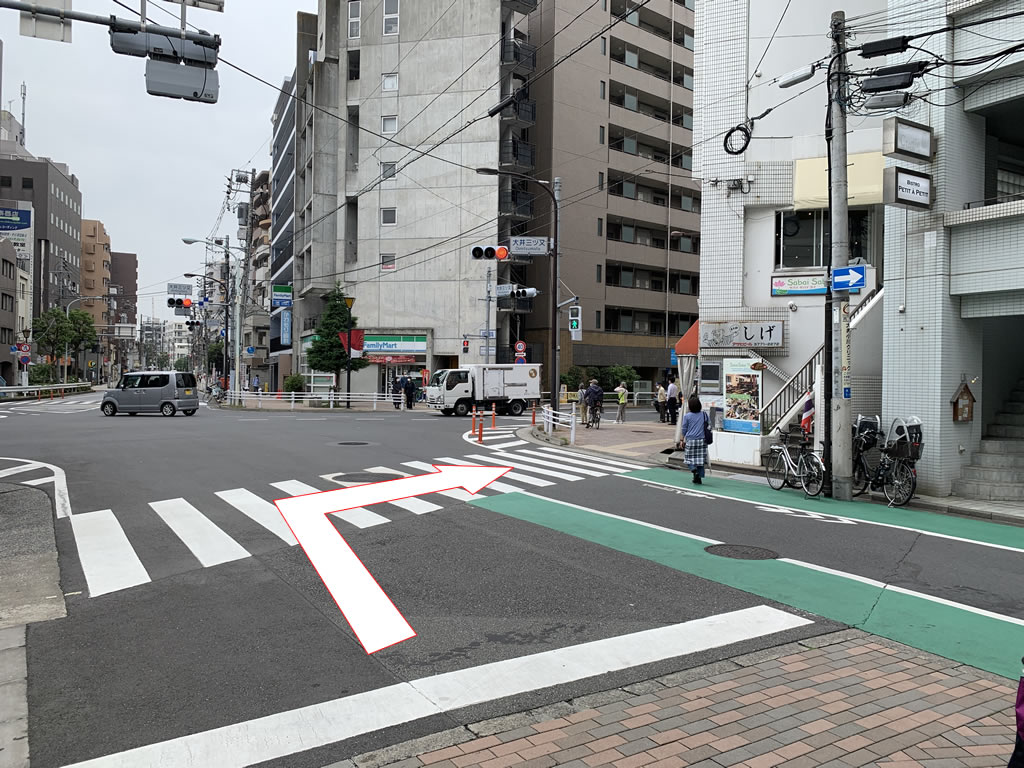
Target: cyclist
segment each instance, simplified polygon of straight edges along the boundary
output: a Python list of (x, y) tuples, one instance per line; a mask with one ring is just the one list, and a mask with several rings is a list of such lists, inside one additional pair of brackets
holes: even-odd
[(591, 379), (584, 396), (585, 402), (588, 408), (588, 418), (586, 426), (589, 429), (593, 424), (595, 415), (595, 411), (603, 411), (603, 405), (604, 391), (599, 385), (596, 379)]

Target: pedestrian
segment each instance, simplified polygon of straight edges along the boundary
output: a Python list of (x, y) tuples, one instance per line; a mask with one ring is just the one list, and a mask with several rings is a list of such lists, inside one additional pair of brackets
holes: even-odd
[(705, 430), (709, 425), (707, 414), (702, 411), (702, 405), (699, 397), (693, 396), (688, 400), (688, 412), (684, 415), (682, 427), (682, 434), (684, 442), (684, 461), (689, 467), (693, 475), (693, 483), (702, 485), (702, 479), (705, 475), (705, 466), (708, 461), (705, 437)]
[(260, 390), (260, 380), (258, 375), (253, 377), (252, 391), (258, 393)]
[(397, 376), (392, 379), (391, 386), (393, 403), (395, 410), (401, 410), (403, 391), (399, 378)]
[[(1007, 768), (1024, 768), (1024, 670), (1022, 670), (1017, 692), (1015, 708), (1016, 733), (1015, 746), (1014, 750), (1010, 758)], [(1022, 658), (1022, 665), (1024, 665), (1024, 658)]]
[(406, 409), (411, 410), (414, 406), (415, 397), (416, 391), (416, 386), (411, 378), (405, 378), (404, 391), (406, 399)]
[(679, 388), (675, 382), (675, 377), (669, 378), (669, 385), (667, 391), (667, 406), (670, 422), (673, 425), (677, 424), (679, 401)]
[(622, 381), (613, 391), (617, 393), (617, 408), (616, 423), (623, 424), (625, 423), (625, 413), (629, 391), (626, 386), (626, 382)]
[(667, 392), (663, 381), (657, 384), (657, 407), (661, 424), (666, 422), (667, 400)]
[(587, 418), (586, 389), (585, 382), (581, 380), (577, 394), (579, 406), (580, 420), (580, 424), (587, 424)]

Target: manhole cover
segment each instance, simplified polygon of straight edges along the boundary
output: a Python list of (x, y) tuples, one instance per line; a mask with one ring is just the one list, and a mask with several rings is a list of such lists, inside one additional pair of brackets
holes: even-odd
[(338, 443), (338, 445), (345, 446), (357, 446), (368, 445), (368, 442), (360, 441), (343, 441)]
[(763, 548), (745, 545), (721, 544), (706, 547), (705, 551), (711, 554), (733, 559), (750, 560), (761, 560), (774, 559), (778, 558), (778, 553)]
[(398, 479), (398, 476), (379, 473), (356, 472), (354, 473), (342, 473), (335, 476), (335, 479), (341, 482), (362, 483), (372, 483), (387, 480)]
[(631, 430), (632, 433), (641, 434), (652, 434), (652, 432), (647, 430)]

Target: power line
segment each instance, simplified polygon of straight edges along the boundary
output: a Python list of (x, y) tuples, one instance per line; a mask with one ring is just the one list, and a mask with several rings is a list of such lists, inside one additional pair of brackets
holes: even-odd
[(747, 82), (748, 87), (764, 60), (787, 13), (791, 4), (792, 0), (788, 0), (782, 12), (771, 36), (761, 55), (760, 59), (754, 68)]

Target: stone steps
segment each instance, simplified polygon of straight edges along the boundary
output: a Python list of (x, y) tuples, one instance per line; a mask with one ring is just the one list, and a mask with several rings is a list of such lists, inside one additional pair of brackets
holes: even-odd
[(982, 438), (980, 445), (980, 452), (992, 454), (1024, 454), (1024, 440), (1020, 439), (1016, 439)]
[(994, 453), (978, 452), (973, 455), (971, 466), (985, 468), (1015, 468), (1024, 469), (1024, 454), (1020, 453), (1004, 453), (998, 452)]
[(1019, 426), (999, 424), (993, 424), (988, 427), (986, 437), (1005, 438), (1009, 438), (1017, 440), (1024, 440), (1024, 426)]
[(994, 425), (1024, 426), (1024, 412), (1019, 413), (1009, 412), (1001, 412), (996, 415)]
[(976, 481), (980, 483), (1013, 484), (1024, 484), (1024, 468), (991, 467), (977, 466), (973, 464), (962, 469), (961, 479), (967, 481)]
[(1003, 404), (1004, 408), (1004, 412), (1014, 414), (1024, 414), (1024, 402), (1007, 402)]
[(952, 493), (961, 497), (982, 500), (1018, 501), (1024, 501), (1024, 484), (1016, 483), (999, 483), (987, 481), (961, 479), (952, 481)]

